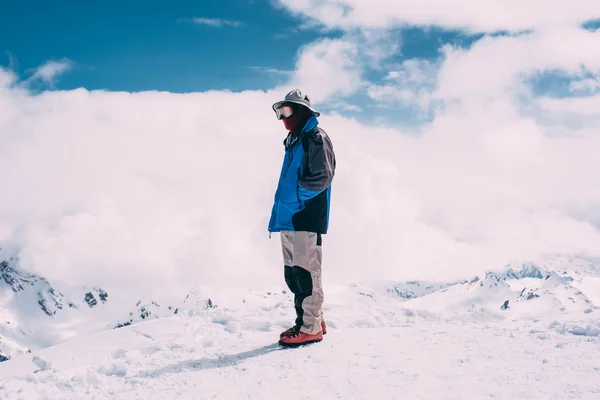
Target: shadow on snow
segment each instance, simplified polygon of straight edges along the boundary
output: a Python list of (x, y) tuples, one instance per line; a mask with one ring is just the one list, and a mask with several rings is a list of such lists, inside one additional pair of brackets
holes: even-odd
[(141, 371), (138, 376), (143, 377), (153, 377), (159, 375), (170, 373), (177, 373), (191, 371), (198, 371), (211, 369), (224, 368), (234, 366), (245, 360), (265, 355), (272, 352), (285, 349), (275, 343), (255, 349), (235, 354), (222, 356), (214, 358), (204, 358), (196, 360), (192, 360), (184, 361), (166, 366), (152, 371)]

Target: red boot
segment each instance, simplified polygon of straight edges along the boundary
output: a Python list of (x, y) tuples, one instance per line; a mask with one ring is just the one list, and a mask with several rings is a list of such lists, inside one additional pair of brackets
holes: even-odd
[(280, 335), (280, 339), (287, 336), (291, 335), (298, 332), (298, 331), (295, 326), (290, 328), (285, 331), (283, 331)]
[[(298, 332), (298, 328), (297, 330), (295, 326), (283, 331), (280, 335), (280, 339), (284, 337)], [(321, 324), (322, 331), (323, 335), (327, 334), (327, 327), (325, 322), (324, 320)]]
[(296, 332), (282, 338), (279, 342), (280, 345), (286, 347), (296, 347), (319, 342), (323, 340), (323, 335), (322, 330), (316, 334), (312, 335), (301, 332)]

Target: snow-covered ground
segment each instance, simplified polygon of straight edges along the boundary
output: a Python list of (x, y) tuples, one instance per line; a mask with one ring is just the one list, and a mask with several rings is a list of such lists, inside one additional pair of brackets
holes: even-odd
[[(531, 320), (488, 322), (449, 322), (429, 317), (421, 317), (400, 307), (392, 315), (385, 312), (367, 314), (359, 311), (357, 319), (341, 321), (335, 309), (328, 310), (335, 322), (322, 343), (298, 349), (280, 349), (276, 343), (277, 334), (291, 316), (284, 304), (277, 303), (271, 310), (211, 310), (196, 316), (179, 315), (80, 338), (0, 364), (0, 397), (8, 399), (107, 399), (111, 398), (128, 399), (268, 399), (284, 398), (293, 399), (464, 399), (468, 398), (535, 399), (600, 399), (600, 321), (591, 314), (578, 316), (580, 320)], [(387, 327), (383, 319), (392, 322)]]
[[(278, 333), (288, 327), (293, 319), (292, 296), (282, 287), (265, 290), (228, 290), (221, 288), (195, 288), (175, 306), (160, 306), (148, 298), (115, 315), (105, 304), (79, 309), (78, 320), (87, 320), (80, 315), (96, 315), (95, 329), (56, 339), (51, 347), (30, 349), (0, 363), (0, 399), (269, 399), (273, 398), (308, 399), (483, 399), (600, 399), (600, 289), (599, 268), (576, 259), (562, 257), (557, 264), (533, 269), (528, 264), (511, 272), (490, 272), (469, 280), (451, 283), (404, 282), (376, 282), (326, 287), (325, 316), (330, 330), (323, 342), (298, 349), (282, 349), (277, 346)], [(60, 313), (50, 317), (41, 310), (36, 316), (54, 320)], [(57, 325), (39, 325), (56, 329)]]

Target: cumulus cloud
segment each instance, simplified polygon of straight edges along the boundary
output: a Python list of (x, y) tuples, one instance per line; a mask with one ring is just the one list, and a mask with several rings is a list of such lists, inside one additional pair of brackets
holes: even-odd
[[(270, 107), (284, 92), (211, 92), (194, 94), (90, 92), (82, 89), (34, 95), (5, 85), (0, 91), (0, 101), (13, 111), (0, 121), (0, 170), (4, 171), (0, 183), (5, 195), (0, 198), (0, 240), (20, 249), (24, 267), (62, 282), (99, 284), (115, 290), (137, 288), (147, 294), (172, 292), (196, 284), (256, 287), (282, 284), (281, 255), (277, 234), (268, 239), (267, 225), (283, 153), (282, 142), (285, 132)], [(598, 256), (599, 231), (594, 222), (600, 208), (600, 166), (595, 155), (600, 139), (594, 132), (573, 136), (551, 137), (543, 125), (513, 109), (487, 104), (478, 109), (459, 109), (438, 116), (418, 134), (390, 128), (374, 128), (337, 115), (323, 115), (321, 124), (331, 135), (339, 159), (333, 193), (330, 234), (324, 238), (325, 278), (328, 283), (364, 279), (459, 278), (514, 260), (560, 252)], [(1, 71), (2, 82), (14, 79)], [(235, 119), (230, 116), (231, 109), (239, 110)]]
[(360, 61), (357, 45), (353, 41), (345, 39), (333, 39), (325, 38), (307, 45), (300, 49), (295, 69), (289, 82), (285, 87), (289, 88), (300, 87), (317, 102), (323, 102), (334, 96), (346, 96), (356, 92), (362, 85), (362, 65)]
[[(541, 74), (556, 73), (575, 80), (569, 89), (577, 93), (594, 92), (600, 75), (600, 30), (592, 31), (581, 28), (582, 23), (600, 16), (600, 5), (591, 0), (579, 0), (577, 8), (565, 10), (562, 0), (550, 1), (541, 10), (535, 2), (476, 1), (462, 0), (462, 6), (442, 4), (436, 0), (421, 2), (398, 1), (393, 4), (386, 1), (346, 0), (280, 0), (278, 4), (313, 23), (319, 23), (331, 29), (341, 29), (345, 32), (338, 41), (352, 51), (344, 57), (338, 57), (339, 47), (329, 45), (330, 51), (322, 52), (326, 42), (316, 42), (306, 47), (300, 55), (296, 73), (304, 78), (291, 81), (298, 85), (308, 82), (324, 82), (325, 86), (315, 85), (316, 94), (322, 92), (326, 98), (358, 93), (363, 93), (376, 102), (376, 106), (407, 106), (427, 115), (439, 107), (446, 107), (456, 102), (480, 104), (484, 97), (489, 101), (513, 101), (517, 96), (528, 101), (534, 96), (528, 81)], [(472, 46), (446, 45), (439, 48), (438, 59), (405, 59), (399, 66), (389, 65), (392, 56), (398, 55), (402, 39), (398, 29), (407, 26), (434, 26), (452, 30), (461, 29), (473, 32), (494, 33), (475, 41)], [(315, 73), (304, 65), (319, 65), (314, 56), (326, 64), (319, 69), (323, 74)], [(379, 81), (369, 73), (387, 68), (387, 76)], [(498, 34), (499, 30), (516, 34)]]
[(304, 46), (299, 50), (294, 71), (289, 81), (281, 90), (288, 88), (302, 87), (313, 99), (317, 103), (335, 100), (354, 94), (368, 86), (365, 76), (366, 71), (381, 69), (385, 60), (398, 52), (400, 43), (396, 34), (374, 30), (365, 30), (365, 31), (347, 34), (339, 38), (323, 38)]
[(396, 104), (398, 103), (425, 111), (429, 109), (432, 99), (432, 93), (436, 86), (439, 66), (430, 60), (414, 59), (405, 60), (398, 68), (389, 71), (382, 84), (371, 84), (368, 88), (368, 93), (369, 97), (378, 102)]
[(504, 36), (484, 37), (468, 49), (451, 46), (444, 46), (444, 62), (439, 74), (439, 86), (434, 97), (445, 100), (468, 99), (479, 102), (483, 99), (492, 99), (511, 93), (517, 93), (522, 89), (528, 90), (524, 85), (527, 79), (544, 72), (559, 72), (563, 75), (578, 78), (584, 73), (600, 74), (600, 32), (591, 32), (584, 29), (563, 29), (543, 30), (517, 36)]
[(396, 0), (392, 2), (388, 0), (277, 0), (279, 4), (295, 14), (309, 19), (331, 29), (350, 30), (360, 28), (389, 28), (406, 25), (423, 26), (438, 26), (454, 29), (463, 29), (475, 32), (489, 32), (504, 31), (517, 32), (544, 27), (569, 26), (573, 27), (590, 20), (600, 17), (600, 3), (594, 0), (574, 0), (568, 3), (563, 0), (547, 0), (541, 6), (538, 0), (462, 0), (451, 2), (443, 0)]

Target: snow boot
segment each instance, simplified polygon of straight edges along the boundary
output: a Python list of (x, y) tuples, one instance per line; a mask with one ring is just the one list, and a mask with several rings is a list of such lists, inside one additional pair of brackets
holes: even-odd
[(321, 331), (316, 334), (312, 335), (301, 332), (296, 332), (292, 333), (287, 336), (283, 337), (279, 342), (280, 345), (284, 347), (297, 347), (313, 343), (319, 342), (323, 340), (323, 332)]
[[(282, 338), (298, 332), (298, 328), (297, 330), (295, 326), (288, 329), (280, 334), (280, 339)], [(327, 334), (327, 327), (325, 322), (324, 320), (321, 324), (322, 332), (323, 336)]]
[(280, 339), (287, 336), (297, 333), (298, 331), (295, 326), (283, 331), (280, 335)]

